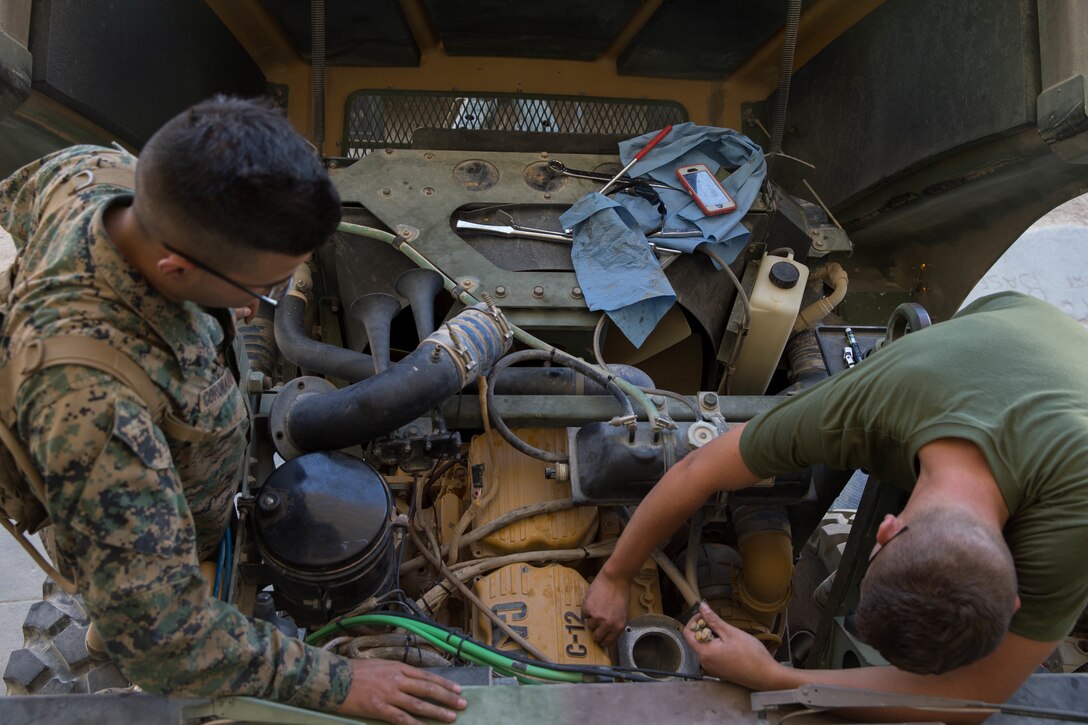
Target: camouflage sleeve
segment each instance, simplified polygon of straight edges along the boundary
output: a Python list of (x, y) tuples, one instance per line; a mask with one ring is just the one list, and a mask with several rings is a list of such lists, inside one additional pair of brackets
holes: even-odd
[(0, 226), (12, 235), (18, 250), (24, 246), (34, 226), (34, 201), (37, 196), (38, 176), (41, 167), (51, 158), (47, 156), (23, 166), (0, 183)]
[(172, 466), (169, 448), (145, 407), (119, 382), (85, 367), (52, 367), (35, 375), (20, 389), (19, 426), (44, 476), (50, 513), (55, 523), (59, 562), (74, 578), (114, 660), (126, 676), (146, 690), (162, 694), (194, 696), (249, 695), (314, 709), (333, 710), (345, 699), (352, 679), (349, 661), (285, 636), (266, 622), (247, 619), (237, 609), (207, 594), (207, 581), (199, 574), (194, 527), (186, 498)]
[(51, 192), (55, 190), (58, 183), (62, 183), (65, 164), (72, 159), (83, 157), (101, 148), (88, 145), (78, 145), (56, 151), (26, 165), (16, 171), (6, 179), (0, 182), (0, 226), (12, 235), (17, 249), (21, 249), (32, 235)]

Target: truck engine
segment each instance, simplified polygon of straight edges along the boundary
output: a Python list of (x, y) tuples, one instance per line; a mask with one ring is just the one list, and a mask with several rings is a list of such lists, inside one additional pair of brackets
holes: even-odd
[[(583, 167), (606, 179), (619, 165), (606, 155), (563, 154), (558, 165), (550, 153), (388, 150), (368, 154), (333, 175), (347, 206), (340, 232), (297, 276), (282, 305), (243, 328), (252, 366), (248, 380), (258, 414), (247, 494), (238, 500), (245, 543), (236, 550), (239, 602), (263, 600), (265, 614), (350, 657), (397, 657), (413, 663), (453, 665), (464, 657), (417, 634), (391, 634), (369, 615), (420, 617), (497, 650), (608, 679), (698, 678), (699, 663), (680, 632), (703, 598), (726, 620), (787, 659), (794, 559), (844, 480), (809, 472), (707, 502), (696, 519), (648, 558), (632, 586), (629, 625), (611, 653), (592, 642), (580, 610), (585, 592), (641, 498), (682, 457), (789, 394), (846, 367), (844, 327), (832, 311), (846, 294), (848, 278), (833, 256), (850, 251), (850, 241), (821, 208), (766, 183), (744, 219), (750, 242), (731, 266), (704, 254), (682, 254), (657, 241), (656, 256), (679, 301), (639, 349), (588, 308), (575, 276), (559, 213), (603, 182), (555, 171)], [(863, 355), (883, 336), (883, 327), (857, 327)], [(497, 674), (521, 676), (509, 662)]]

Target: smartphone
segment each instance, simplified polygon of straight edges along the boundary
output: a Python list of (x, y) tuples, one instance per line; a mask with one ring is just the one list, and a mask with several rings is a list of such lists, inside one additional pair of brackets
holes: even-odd
[(736, 209), (736, 204), (704, 163), (676, 168), (676, 175), (705, 215), (716, 215), (730, 212)]

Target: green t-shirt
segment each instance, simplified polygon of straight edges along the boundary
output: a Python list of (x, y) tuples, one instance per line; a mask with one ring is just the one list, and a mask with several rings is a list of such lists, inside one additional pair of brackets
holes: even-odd
[(984, 454), (1011, 515), (1003, 533), (1015, 560), (1021, 604), (1010, 628), (1016, 634), (1039, 641), (1055, 640), (1067, 635), (1088, 600), (1088, 456), (1088, 331), (1047, 303), (1009, 291), (977, 300), (950, 320), (906, 336), (851, 369), (805, 391), (751, 422), (743, 432), (739, 448), (746, 464), (756, 476), (767, 477), (821, 463), (840, 469), (865, 468), (882, 480), (910, 489), (916, 484), (918, 449), (940, 438), (961, 438), (975, 443)]

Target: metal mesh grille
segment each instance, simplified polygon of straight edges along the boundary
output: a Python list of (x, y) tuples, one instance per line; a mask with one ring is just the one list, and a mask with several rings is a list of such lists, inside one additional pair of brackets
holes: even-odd
[(402, 92), (360, 91), (352, 94), (347, 101), (344, 148), (348, 156), (359, 157), (379, 148), (409, 148), (414, 130), (426, 128), (515, 131), (566, 134), (608, 134), (633, 136), (687, 120), (683, 107), (676, 103), (545, 96), (532, 97), (506, 94), (407, 93)]

